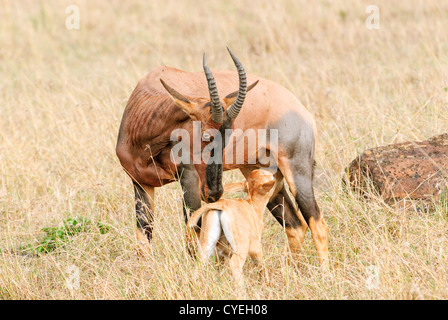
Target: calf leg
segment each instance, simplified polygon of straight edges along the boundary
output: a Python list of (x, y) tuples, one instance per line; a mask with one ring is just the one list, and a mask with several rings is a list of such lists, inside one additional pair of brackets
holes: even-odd
[(236, 253), (235, 252), (229, 260), (229, 266), (231, 270), (233, 279), (235, 283), (238, 290), (244, 290), (244, 282), (243, 269), (247, 256), (247, 254)]
[(249, 255), (253, 260), (257, 266), (259, 269), (260, 267), (259, 273), (259, 277), (264, 274), (265, 282), (269, 282), (268, 272), (263, 259), (263, 252), (261, 240), (256, 242), (251, 244)]
[(133, 181), (135, 197), (135, 210), (136, 214), (137, 226), (136, 235), (139, 247), (139, 250), (141, 254), (149, 253), (150, 251), (149, 244), (152, 238), (153, 221), (154, 217), (153, 211), (154, 207), (154, 187), (149, 187), (143, 186)]

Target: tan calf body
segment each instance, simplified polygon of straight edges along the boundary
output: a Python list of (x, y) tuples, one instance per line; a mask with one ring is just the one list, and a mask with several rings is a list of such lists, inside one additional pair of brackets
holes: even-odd
[[(267, 171), (260, 169), (253, 171), (248, 177), (246, 182), (241, 184), (242, 189), (248, 190), (248, 196), (244, 199), (222, 199), (214, 203), (205, 205), (193, 213), (188, 223), (189, 228), (195, 228), (200, 218), (202, 217), (202, 223), (199, 235), (200, 256), (206, 260), (217, 252), (221, 257), (228, 258), (234, 280), (238, 286), (244, 285), (243, 272), (243, 267), (248, 256), (252, 258), (255, 262), (261, 263), (263, 254), (261, 241), (262, 231), (264, 226), (263, 219), (263, 214), (270, 197), (273, 193), (275, 188), (275, 180), (272, 174)], [(232, 189), (239, 185), (232, 184)]]

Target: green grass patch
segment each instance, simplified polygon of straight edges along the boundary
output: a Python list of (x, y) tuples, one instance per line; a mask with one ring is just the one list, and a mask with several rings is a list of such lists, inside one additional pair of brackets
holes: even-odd
[(94, 232), (96, 230), (101, 234), (105, 234), (109, 231), (111, 227), (99, 221), (94, 224), (89, 218), (79, 216), (77, 217), (66, 219), (61, 226), (55, 227), (45, 227), (41, 230), (45, 232), (39, 240), (37, 244), (30, 244), (22, 245), (18, 248), (22, 253), (39, 255), (51, 252), (64, 246), (72, 240), (72, 238), (82, 233), (87, 233)]

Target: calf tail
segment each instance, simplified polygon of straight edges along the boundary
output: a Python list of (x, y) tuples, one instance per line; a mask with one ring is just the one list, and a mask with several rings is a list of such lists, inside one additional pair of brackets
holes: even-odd
[(207, 227), (207, 235), (203, 235), (207, 237), (205, 248), (203, 248), (203, 253), (206, 257), (210, 257), (214, 252), (217, 244), (222, 234), (222, 232), (233, 250), (235, 250), (231, 228), (230, 223), (228, 216), (224, 210), (213, 207), (204, 206), (193, 213), (188, 223), (188, 227), (192, 228), (196, 227), (199, 220), (205, 213), (209, 214), (208, 218)]
[(199, 220), (203, 215), (209, 211), (214, 210), (223, 211), (224, 209), (224, 205), (219, 201), (215, 203), (206, 204), (197, 210), (193, 213), (192, 214), (187, 224), (188, 227), (193, 228), (197, 227), (197, 224)]
[(204, 214), (213, 209), (212, 209), (205, 205), (197, 210), (193, 213), (188, 221), (187, 226), (191, 228), (193, 228), (197, 227), (197, 224), (199, 220)]

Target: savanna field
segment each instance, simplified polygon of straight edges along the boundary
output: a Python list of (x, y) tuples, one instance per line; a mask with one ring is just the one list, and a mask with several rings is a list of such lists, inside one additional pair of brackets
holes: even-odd
[[(352, 159), (368, 148), (411, 140), (423, 140), (448, 131), (448, 2), (438, 1), (227, 1), (1, 1), (0, 30), (0, 299), (231, 299), (239, 298), (228, 269), (200, 263), (191, 258), (186, 249), (181, 189), (177, 182), (156, 190), (156, 212), (152, 253), (142, 258), (136, 255), (134, 196), (131, 181), (121, 167), (115, 152), (116, 139), (124, 107), (139, 79), (152, 69), (164, 64), (188, 71), (202, 71), (202, 55), (205, 51), (211, 71), (235, 68), (226, 50), (227, 44), (245, 66), (247, 72), (279, 83), (294, 93), (315, 117), (319, 133), (315, 158), (317, 163), (315, 190), (318, 202), (330, 229), (330, 272), (323, 274), (319, 266), (316, 251), (309, 230), (296, 263), (288, 263), (290, 255), (283, 227), (266, 211), (263, 244), (268, 278), (260, 276), (252, 261), (245, 264), (248, 299), (448, 299), (448, 220), (446, 203), (438, 203), (431, 212), (402, 212), (376, 198), (366, 202), (341, 184), (345, 169)], [(372, 4), (379, 8), (379, 29), (366, 28), (366, 7)], [(71, 4), (79, 8), (79, 29), (68, 29), (66, 23), (72, 12), (65, 12)], [(224, 173), (224, 182), (242, 181), (242, 175), (236, 170)]]

